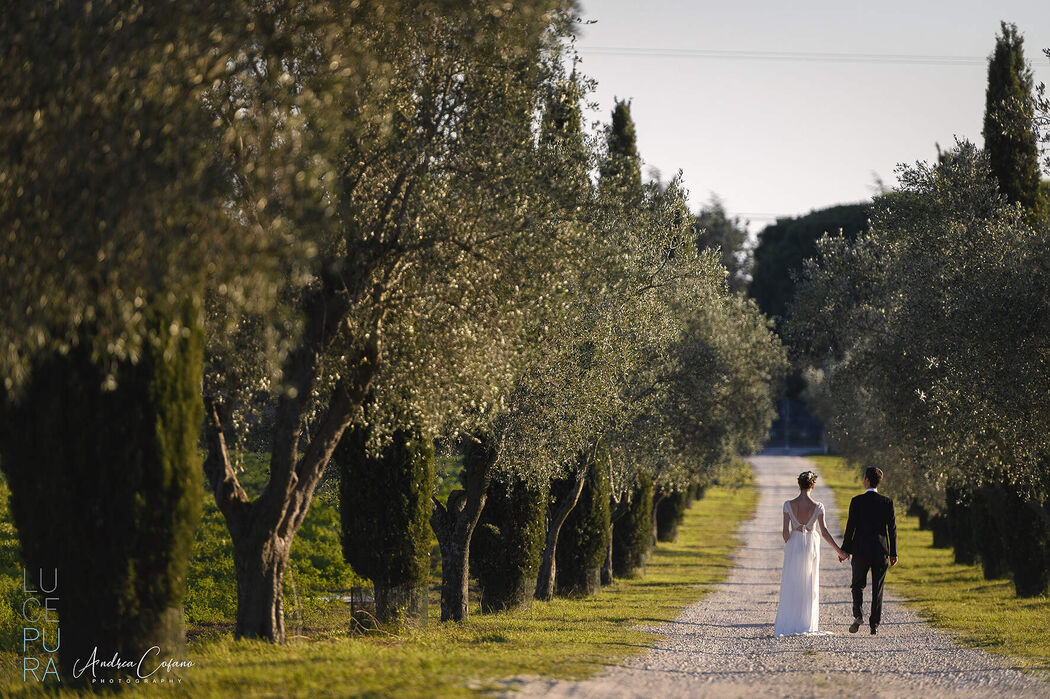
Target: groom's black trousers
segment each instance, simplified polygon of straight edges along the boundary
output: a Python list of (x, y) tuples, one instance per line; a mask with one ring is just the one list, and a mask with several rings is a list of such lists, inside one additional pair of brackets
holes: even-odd
[(870, 626), (877, 626), (881, 620), (884, 583), (889, 565), (889, 559), (885, 556), (879, 556), (872, 558), (860, 555), (853, 555), (851, 559), (852, 569), (852, 582), (851, 586), (853, 601), (853, 612), (854, 618), (862, 618), (863, 591), (866, 585), (868, 574), (870, 570), (872, 581), (872, 592), (871, 611), (869, 619)]

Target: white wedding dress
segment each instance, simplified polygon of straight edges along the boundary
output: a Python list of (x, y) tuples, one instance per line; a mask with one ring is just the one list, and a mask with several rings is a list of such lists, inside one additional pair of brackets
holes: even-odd
[(785, 501), (784, 508), (791, 522), (791, 531), (784, 547), (784, 555), (778, 608), (774, 628), (774, 637), (796, 634), (818, 634), (819, 602), (820, 533), (817, 529), (819, 519), (824, 513), (824, 505), (818, 502), (808, 522), (804, 524), (798, 521), (789, 501)]

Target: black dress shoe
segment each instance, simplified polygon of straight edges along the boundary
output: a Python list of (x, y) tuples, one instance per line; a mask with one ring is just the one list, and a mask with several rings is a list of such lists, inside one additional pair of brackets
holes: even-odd
[(859, 629), (862, 622), (862, 618), (856, 617), (853, 622), (849, 628), (849, 633), (857, 633)]
[(870, 629), (870, 634), (873, 635), (877, 635), (877, 627), (875, 626), (871, 626)]

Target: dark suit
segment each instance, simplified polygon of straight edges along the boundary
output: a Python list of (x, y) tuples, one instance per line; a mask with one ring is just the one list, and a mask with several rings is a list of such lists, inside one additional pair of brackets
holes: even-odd
[(863, 591), (870, 570), (872, 581), (872, 598), (869, 622), (872, 628), (880, 624), (884, 582), (890, 559), (897, 557), (895, 514), (892, 500), (874, 491), (868, 491), (851, 499), (842, 548), (846, 553), (850, 554), (853, 574), (851, 587), (853, 598), (853, 618), (862, 618)]

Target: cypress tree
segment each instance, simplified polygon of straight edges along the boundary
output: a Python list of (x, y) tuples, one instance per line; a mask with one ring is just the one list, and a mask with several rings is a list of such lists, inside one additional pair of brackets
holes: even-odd
[(481, 610), (485, 613), (510, 609), (520, 606), (529, 600), (539, 566), (545, 531), (546, 502), (549, 495), (547, 486), (534, 485), (509, 477), (505, 477), (490, 484), (488, 495), (474, 539), (471, 555), (471, 571), (476, 577), (481, 588)]
[(651, 552), (652, 532), (653, 478), (647, 473), (638, 473), (630, 495), (630, 501), (623, 516), (616, 521), (613, 527), (613, 573), (619, 577), (636, 577), (644, 575), (646, 563)]
[(564, 522), (556, 551), (556, 580), (559, 593), (566, 595), (594, 595), (600, 590), (600, 571), (606, 555), (610, 530), (610, 501), (611, 487), (608, 477), (608, 470), (602, 462), (604, 457), (592, 458), (588, 466), (583, 489), (576, 504)]
[(678, 533), (678, 526), (683, 521), (685, 512), (688, 505), (688, 492), (684, 489), (680, 489), (671, 493), (661, 501), (657, 508), (656, 519), (656, 530), (657, 540), (663, 542), (672, 542), (676, 540)]
[(1009, 498), (1005, 489), (998, 486), (987, 485), (975, 490), (973, 501), (973, 518), (976, 534), (974, 538), (976, 547), (981, 562), (984, 578), (990, 580), (1008, 576), (1009, 568), (1006, 552), (1007, 538), (1013, 534), (1004, 529), (1004, 516)]
[(1043, 595), (1050, 591), (1050, 512), (1045, 504), (1028, 502), (1012, 491), (1006, 494), (1006, 506), (1002, 513), (1003, 525), (1010, 534), (1005, 540), (1006, 554), (1013, 576), (1017, 597), (1033, 597)]
[(641, 162), (637, 147), (636, 129), (630, 113), (630, 101), (616, 100), (612, 115), (612, 119), (607, 131), (607, 155), (600, 168), (600, 181), (601, 187), (615, 192), (626, 206), (638, 205), (642, 197)]
[(1047, 203), (1040, 187), (1040, 174), (1037, 135), (1034, 125), (1035, 105), (1033, 94), (1033, 75), (1024, 57), (1023, 38), (1018, 34), (1016, 25), (1003, 22), (994, 51), (989, 60), (983, 135), (991, 167), (999, 183), (1000, 189), (1009, 201), (1021, 204), (1036, 221), (1046, 216)]
[(957, 563), (970, 565), (978, 563), (978, 555), (974, 522), (973, 504), (971, 495), (950, 487), (947, 492), (947, 508), (946, 512), (955, 559)]
[(344, 434), (332, 459), (340, 473), (340, 507), (344, 558), (357, 573), (373, 582), (377, 621), (386, 622), (425, 618), (429, 564), (431, 499), (434, 477), (434, 448), (429, 440), (410, 429), (396, 430), (391, 441), (378, 455), (370, 456), (366, 451), (367, 430), (351, 427)]
[(951, 531), (951, 522), (946, 512), (942, 512), (929, 517), (929, 526), (933, 536), (932, 546), (935, 548), (948, 548), (952, 547)]
[(582, 117), (580, 103), (582, 91), (574, 71), (569, 79), (551, 92), (547, 98), (540, 133), (540, 151), (550, 153), (552, 157), (548, 158), (548, 171), (544, 174), (552, 185), (551, 190), (563, 197), (563, 204), (571, 208), (591, 195), (591, 185), (588, 171), (590, 164), (587, 149), (583, 136)]
[[(58, 653), (64, 681), (72, 681), (72, 663), (83, 664), (97, 646), (97, 658), (141, 658), (152, 646), (160, 646), (159, 658), (179, 657), (184, 646), (183, 598), (188, 558), (201, 508), (202, 470), (197, 448), (203, 417), (201, 393), (203, 336), (197, 308), (188, 306), (182, 316), (186, 333), (156, 333), (164, 346), (149, 345), (137, 363), (120, 362), (106, 376), (83, 345), (39, 361), (19, 396), (0, 395), (0, 461), (11, 489), (11, 507), (27, 571), (49, 588), (57, 571), (57, 604), (61, 634)], [(154, 328), (167, 330), (172, 316), (156, 312)]]

